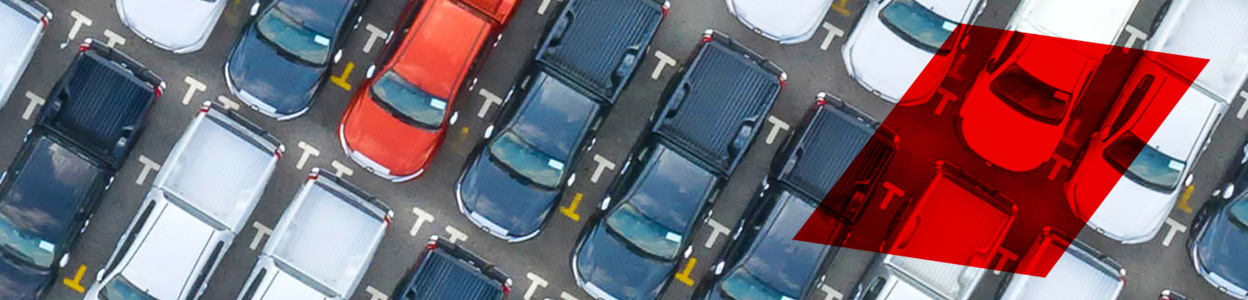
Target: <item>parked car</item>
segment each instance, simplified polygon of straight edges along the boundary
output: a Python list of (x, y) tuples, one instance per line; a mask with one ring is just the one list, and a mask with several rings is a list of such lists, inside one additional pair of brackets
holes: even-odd
[[(700, 283), (693, 298), (698, 299), (807, 299), (823, 283), (828, 260), (836, 255), (838, 247), (830, 246), (846, 235), (831, 236), (822, 244), (799, 241), (793, 238), (819, 206), (819, 202), (788, 191), (785, 186), (765, 190), (762, 195), (752, 200), (743, 217), (744, 225), (733, 232), (729, 242), (711, 267), (711, 271)], [(842, 220), (842, 227), (831, 229), (847, 233), (848, 220)]]
[[(934, 1), (924, 0), (885, 0), (881, 1), (869, 1), (860, 18), (843, 46), (842, 54), (847, 71), (860, 85), (888, 102), (896, 103), (928, 97), (935, 93), (936, 86), (912, 86), (924, 68), (950, 69), (953, 65), (929, 66), (929, 63), (952, 61), (932, 58), (939, 56), (953, 57), (958, 54), (967, 39), (966, 35), (954, 34), (959, 24), (973, 24), (988, 2), (984, 0)], [(753, 1), (762, 4), (771, 4), (764, 1)], [(950, 37), (955, 38), (953, 42), (946, 42)]]
[(160, 48), (180, 54), (194, 52), (202, 48), (206, 43), (212, 31), (229, 1), (225, 0), (116, 0), (115, 6), (122, 22), (142, 39)]
[(1083, 95), (1104, 57), (1111, 48), (1103, 46), (1043, 36), (1008, 31), (984, 68), (979, 72), (970, 88), (962, 99), (958, 117), (958, 131), (963, 141), (970, 150), (994, 166), (1013, 172), (1025, 172), (1035, 169), (1052, 158), (1073, 119), (1072, 114), (1080, 104)]
[(36, 299), (60, 279), (59, 269), (67, 264), (70, 250), (89, 222), (104, 193), (108, 190), (116, 173), (122, 166), (144, 127), (149, 108), (160, 95), (162, 80), (135, 60), (100, 43), (89, 40), (84, 43), (66, 71), (54, 86), (33, 127), (27, 134), (15, 159), (0, 177), (0, 235), (0, 282), (6, 283), (0, 294), (2, 299)]
[(358, 27), (362, 19), (361, 14), (368, 0), (275, 0), (271, 1), (257, 1), (251, 8), (250, 14), (254, 18), (248, 22), (224, 65), (225, 80), (232, 94), (254, 110), (279, 120), (289, 120), (306, 113), (311, 104), (313, 97), (327, 77), (330, 65), (339, 61), (349, 32)]
[(739, 21), (755, 32), (783, 44), (793, 44), (807, 41), (813, 36), (823, 23), (824, 19), (832, 4), (833, 0), (812, 0), (788, 1), (781, 5), (769, 1), (747, 0), (727, 0), (726, 4), (730, 13), (737, 17)]
[(504, 299), (510, 291), (511, 279), (496, 266), (484, 260), (460, 245), (441, 239), (436, 235), (431, 237), (425, 248), (424, 252), (399, 283), (392, 295), (399, 300), (439, 299)]
[(52, 18), (52, 14), (48, 8), (36, 1), (18, 0), (0, 0), (0, 25), (0, 34), (6, 47), (0, 50), (0, 109), (4, 106), (31, 59), (46, 29), (47, 24)]
[(194, 299), (200, 296), (221, 259), (236, 237), (246, 226), (246, 222), (259, 201), (284, 149), (280, 141), (260, 128), (231, 111), (214, 107), (207, 101), (174, 147), (130, 225), (121, 237), (109, 260), (98, 271), (95, 284), (86, 292), (86, 299), (135, 299), (138, 294), (149, 299)]
[(1189, 236), (1190, 253), (1196, 270), (1205, 280), (1222, 292), (1239, 299), (1248, 299), (1248, 261), (1238, 250), (1248, 246), (1248, 195), (1241, 190), (1248, 185), (1248, 172), (1244, 172), (1248, 165), (1248, 143), (1237, 153), (1235, 163), (1228, 171), (1228, 180), (1219, 187), (1218, 194), (1211, 198), (1200, 207), (1192, 223), (1192, 230)]
[[(933, 180), (916, 199), (905, 208), (895, 224), (889, 228), (889, 236), (880, 249), (883, 254), (877, 256), (855, 288), (852, 300), (910, 299), (969, 299), (988, 266), (992, 263), (1017, 215), (1017, 206), (989, 187), (983, 185), (948, 162), (938, 161)], [(955, 236), (947, 233), (948, 228), (974, 228)]]
[[(458, 206), (462, 214), (487, 233), (510, 242), (525, 241), (536, 236), (562, 196), (565, 184), (570, 187), (576, 180), (575, 172), (567, 172), (583, 153), (596, 143), (595, 133), (620, 91), (629, 81), (666, 11), (667, 5), (651, 0), (567, 0), (558, 17), (552, 20), (537, 47), (536, 57), (522, 80), (515, 85), (504, 100), (502, 112), (484, 131), (485, 140), (472, 152), (455, 187)], [(512, 94), (521, 95), (520, 101), (512, 101)]]
[(677, 270), (679, 261), (692, 254), (691, 239), (686, 238), (694, 226), (708, 214), (710, 205), (751, 144), (784, 83), (784, 73), (779, 67), (724, 35), (708, 29), (690, 61), (669, 84), (661, 105), (651, 120), (650, 130), (630, 153), (599, 207), (581, 233), (570, 260), (578, 286), (596, 299), (648, 299), (658, 297)]
[(1109, 300), (1118, 299), (1125, 285), (1126, 271), (1114, 260), (1078, 240), (1072, 240), (1063, 233), (1049, 227), (1043, 229), (1029, 250), (1022, 257), (1017, 270), (1029, 270), (1031, 274), (1042, 274), (1044, 269), (1050, 269), (1044, 277), (1015, 273), (1006, 277), (998, 289), (996, 298), (1001, 300), (1050, 299), (1070, 299)]
[(350, 299), (364, 275), (393, 217), (393, 212), (384, 203), (345, 181), (323, 170), (314, 168), (274, 228), (240, 294), (238, 299)]
[(512, 1), (456, 0), (410, 0), (395, 30), (402, 39), (388, 40), (375, 65), (369, 67), (365, 75), (368, 79), (354, 96), (339, 126), (340, 144), (346, 154), (369, 172), (395, 182), (410, 180), (423, 174), (445, 136), (447, 128), (458, 120), (458, 113), (454, 109), (454, 102), (466, 79), (501, 37), (501, 31), (516, 2)]
[(1160, 294), (1158, 300), (1188, 300), (1189, 298), (1182, 294), (1174, 290), (1168, 289), (1164, 289)]

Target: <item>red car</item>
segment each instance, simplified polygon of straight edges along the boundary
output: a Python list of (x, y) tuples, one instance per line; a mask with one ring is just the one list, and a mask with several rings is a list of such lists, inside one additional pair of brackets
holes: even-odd
[(516, 0), (423, 0), (409, 0), (402, 18), (390, 36), (399, 37), (398, 41), (388, 38), (382, 54), (366, 72), (367, 81), (356, 93), (345, 113), (339, 127), (340, 142), (347, 155), (370, 172), (395, 182), (410, 180), (421, 175), (443, 140), (447, 128), (456, 122), (458, 114), (453, 112), (453, 102), (475, 65), (501, 38), (500, 32), (516, 4)]

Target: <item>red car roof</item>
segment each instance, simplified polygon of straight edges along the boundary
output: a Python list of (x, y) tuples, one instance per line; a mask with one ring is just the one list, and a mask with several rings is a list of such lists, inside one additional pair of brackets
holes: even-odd
[(430, 0), (424, 6), (392, 62), (392, 69), (409, 81), (435, 96), (449, 100), (457, 90), (466, 74), (472, 61), (482, 49), (489, 36), (494, 28), (491, 22), (479, 14), (453, 0)]

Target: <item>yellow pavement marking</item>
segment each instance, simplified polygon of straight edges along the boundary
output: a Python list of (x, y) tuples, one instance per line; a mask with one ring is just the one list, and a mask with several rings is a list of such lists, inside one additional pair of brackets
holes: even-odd
[(568, 206), (560, 208), (560, 212), (566, 216), (574, 221), (579, 221), (580, 217), (576, 211), (583, 197), (582, 193), (577, 192), (574, 196), (571, 202)]
[(851, 13), (847, 7), (846, 7), (849, 0), (838, 0), (837, 2), (833, 4), (831, 8), (835, 11), (845, 16), (849, 16), (852, 14)]
[(81, 280), (87, 269), (85, 265), (80, 265), (77, 270), (76, 273), (72, 279), (68, 278), (63, 278), (63, 283), (72, 290), (73, 290), (79, 293), (85, 293), (85, 288), (81, 284)]
[(332, 82), (345, 90), (350, 91), (352, 87), (348, 81), (347, 83), (347, 78), (349, 78), (351, 72), (353, 71), (354, 65), (352, 62), (348, 62), (341, 75), (331, 77), (330, 80)]
[(1193, 211), (1192, 207), (1188, 203), (1193, 192), (1195, 187), (1194, 185), (1189, 185), (1185, 190), (1181, 196), (1179, 201), (1177, 205), (1178, 208), (1188, 213), (1192, 213)]
[(694, 286), (694, 282), (691, 278), (690, 275), (697, 261), (695, 257), (690, 257), (688, 260), (686, 265), (682, 272), (679, 273), (674, 276), (677, 280), (689, 286)]
[(468, 135), (469, 131), (469, 128), (466, 126), (465, 126), (461, 128), (461, 135), (465, 135), (464, 136)]

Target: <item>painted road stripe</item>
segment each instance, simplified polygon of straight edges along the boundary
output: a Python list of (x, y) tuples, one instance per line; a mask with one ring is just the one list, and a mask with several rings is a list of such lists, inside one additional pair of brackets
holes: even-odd
[(1000, 247), (998, 252), (1001, 256), (997, 264), (994, 268), (993, 273), (995, 275), (1000, 275), (1005, 267), (1007, 263), (1018, 259), (1018, 255), (1007, 249), (1003, 247)]
[(296, 167), (299, 171), (303, 169), (307, 161), (310, 156), (319, 156), (320, 151), (309, 144), (302, 141), (299, 141), (297, 145), (303, 151), (298, 162), (297, 161)]
[(202, 82), (188, 75), (184, 78), (184, 82), (188, 85), (188, 89), (184, 96), (181, 103), (188, 106), (191, 100), (197, 92), (202, 92), (206, 90), (207, 86)]
[(706, 224), (711, 227), (713, 231), (712, 231), (704, 244), (704, 247), (709, 249), (713, 247), (719, 236), (724, 235), (728, 235), (731, 229), (720, 223), (711, 218), (706, 218)]
[(596, 153), (593, 158), (598, 164), (593, 174), (590, 179), (591, 183), (596, 183), (599, 181), (600, 177), (604, 170), (613, 170), (617, 167), (615, 163), (602, 156)]
[(380, 39), (388, 41), (389, 37), (389, 33), (377, 27), (370, 23), (371, 24), (366, 24), (366, 30), (369, 32), (369, 36), (363, 48), (363, 53), (368, 54), (374, 46), (375, 42)]
[(679, 273), (675, 274), (674, 278), (690, 287), (694, 286), (694, 280), (690, 276), (691, 273), (697, 261), (696, 257), (689, 257), (683, 270)]
[(354, 173), (353, 170), (346, 165), (334, 159), (331, 163), (331, 167), (336, 169), (335, 176), (341, 178), (349, 176), (353, 176)]
[(842, 36), (846, 33), (843, 30), (828, 22), (823, 22), (822, 28), (829, 32), (820, 45), (820, 49), (826, 51), (829, 47), (834, 38)]
[(269, 227), (257, 221), (252, 223), (252, 227), (256, 229), (257, 232), (249, 246), (250, 250), (255, 250), (261, 245), (261, 241), (263, 241), (267, 236), (271, 235), (273, 230)]
[(548, 281), (537, 275), (530, 272), (525, 275), (531, 281), (530, 285), (524, 294), (523, 297), (524, 300), (531, 300), (534, 294), (539, 287), (544, 288), (548, 285)]
[(849, 0), (839, 0), (831, 6), (832, 10), (837, 12), (844, 16), (851, 16), (851, 11), (847, 7)]
[(489, 91), (483, 88), (479, 90), (479, 94), (485, 99), (485, 103), (481, 107), (477, 114), (478, 118), (484, 119), (489, 110), (492, 106), (501, 104), (503, 103), (503, 99)]
[(825, 284), (820, 285), (820, 289), (825, 295), (824, 300), (840, 300), (844, 298), (843, 294), (830, 286)]
[(468, 237), (465, 233), (454, 227), (448, 224), (444, 229), (449, 236), (448, 239), (449, 242), (457, 244), (462, 241), (467, 241)]
[(767, 119), (768, 123), (772, 124), (769, 134), (766, 139), (766, 144), (770, 145), (774, 142), (778, 134), (782, 131), (786, 131), (790, 129), (790, 125), (782, 120), (778, 118), (773, 115), (769, 115)]
[(1189, 201), (1195, 189), (1195, 185), (1188, 185), (1185, 189), (1176, 205), (1179, 209), (1189, 214), (1193, 212), (1193, 208), (1189, 206)]
[(894, 197), (902, 197), (905, 195), (905, 191), (890, 182), (886, 181), (882, 185), (886, 190), (885, 196), (881, 202), (880, 207), (881, 210), (886, 210), (889, 204)]
[(389, 296), (385, 293), (381, 291), (370, 285), (366, 287), (366, 292), (370, 294), (371, 295), (370, 300), (388, 300)]
[(352, 87), (350, 83), (347, 80), (354, 68), (354, 62), (348, 62), (340, 75), (330, 77), (330, 81), (336, 85), (347, 91), (351, 91)]
[(1163, 247), (1168, 247), (1173, 239), (1177, 232), (1186, 232), (1188, 227), (1187, 226), (1172, 218), (1167, 217), (1165, 222), (1170, 228), (1166, 236), (1162, 242)]
[(22, 116), (23, 120), (30, 120), (30, 119), (37, 108), (40, 107), (46, 103), (45, 99), (32, 92), (28, 91), (24, 95), (29, 99), (29, 103), (24, 112)]
[(1133, 46), (1139, 41), (1144, 41), (1148, 39), (1149, 35), (1141, 30), (1129, 24), (1125, 25), (1124, 30), (1128, 35), (1126, 40), (1122, 49), (1123, 53), (1128, 53)]
[(103, 34), (107, 39), (105, 43), (107, 47), (114, 48), (119, 45), (126, 45), (126, 39), (118, 34), (110, 30), (106, 29)]
[(144, 155), (140, 153), (138, 160), (143, 166), (140, 172), (135, 181), (136, 185), (142, 186), (151, 172), (160, 170), (161, 165)]
[(79, 32), (82, 26), (90, 26), (94, 23), (92, 20), (83, 14), (75, 10), (70, 11), (70, 16), (75, 20), (69, 31), (67, 36), (67, 40), (66, 44), (62, 44), (61, 48), (64, 49), (68, 42), (74, 40)]
[(657, 80), (662, 73), (666, 66), (674, 66), (678, 63), (676, 59), (666, 54), (661, 51), (655, 50), (654, 55), (659, 61), (651, 75), (652, 80)]
[(580, 221), (580, 215), (576, 211), (580, 204), (582, 200), (583, 194), (578, 192), (577, 191), (568, 206), (559, 208), (561, 213), (574, 221)]
[(238, 111), (242, 106), (237, 102), (228, 97), (223, 95), (219, 95), (216, 100), (224, 107), (229, 110), (233, 110)]
[(86, 265), (80, 265), (72, 278), (63, 278), (63, 284), (72, 290), (80, 294), (85, 292), (84, 286), (82, 286), (81, 281), (87, 269)]
[(413, 207), (412, 212), (416, 215), (416, 219), (415, 223), (409, 233), (410, 236), (416, 236), (421, 226), (426, 223), (430, 223), (434, 221), (434, 216), (431, 214), (418, 207)]
[(1244, 117), (1247, 112), (1248, 114), (1248, 91), (1245, 91), (1241, 90), (1239, 94), (1239, 97), (1245, 99), (1245, 101), (1241, 102), (1241, 106), (1240, 109), (1237, 114), (1237, 118), (1242, 120)]

